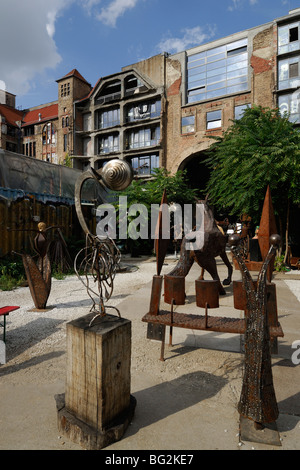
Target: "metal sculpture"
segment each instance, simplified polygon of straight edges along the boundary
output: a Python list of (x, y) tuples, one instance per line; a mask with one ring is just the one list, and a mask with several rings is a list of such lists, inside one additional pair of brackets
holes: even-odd
[[(205, 308), (205, 315), (189, 314), (182, 313), (174, 310), (174, 306), (185, 305), (185, 272), (186, 275), (194, 261), (188, 258), (195, 255), (187, 252), (185, 245), (182, 250), (183, 256), (181, 260), (173, 271), (167, 275), (161, 276), (160, 272), (166, 252), (166, 246), (162, 237), (161, 225), (163, 217), (159, 217), (156, 231), (158, 238), (156, 242), (157, 275), (153, 276), (152, 286), (149, 311), (141, 320), (148, 323), (147, 338), (159, 340), (162, 342), (160, 360), (164, 360), (165, 327), (170, 326), (170, 345), (172, 342), (172, 333), (173, 327), (186, 328), (194, 330), (200, 330), (213, 331), (223, 333), (245, 334), (246, 330), (246, 319), (220, 316), (208, 316), (208, 308), (218, 308), (220, 291), (220, 282), (219, 278), (208, 281), (204, 281), (201, 277), (195, 281), (196, 295), (196, 306)], [(269, 284), (267, 286), (269, 297), (266, 307), (269, 319), (268, 325), (270, 337), (272, 342), (278, 338), (284, 336), (282, 329), (276, 315), (276, 299), (274, 299), (274, 293), (273, 285)], [(161, 289), (164, 278), (164, 303), (171, 305), (170, 311), (160, 309)], [(235, 308), (242, 309), (248, 311), (242, 298), (237, 306), (235, 303)], [(239, 256), (242, 258), (240, 238), (237, 234), (236, 239), (239, 243)], [(209, 220), (211, 228), (215, 223), (211, 213)], [(229, 272), (230, 282), (231, 278), (232, 269), (230, 264)], [(216, 231), (214, 233), (215, 237), (219, 237)], [(165, 194), (162, 199), (162, 204), (165, 199)], [(188, 265), (188, 270), (184, 269)], [(208, 224), (204, 225), (207, 229)]]
[(176, 266), (167, 276), (181, 276), (186, 277), (195, 261), (197, 262), (199, 266), (205, 270), (211, 275), (212, 279), (218, 281), (218, 286), (220, 295), (225, 295), (226, 293), (220, 281), (216, 264), (215, 257), (220, 256), (227, 267), (228, 271), (228, 277), (223, 280), (223, 285), (229, 285), (231, 281), (233, 269), (226, 253), (226, 248), (227, 238), (219, 229), (215, 221), (212, 209), (209, 206), (207, 200), (197, 202), (204, 205), (204, 215), (203, 226), (201, 229), (204, 235), (204, 243), (200, 250), (188, 250), (186, 247), (188, 243), (192, 241), (188, 235), (184, 237), (181, 244), (180, 257)]
[(34, 240), (34, 248), (38, 256), (36, 263), (30, 254), (16, 253), (22, 257), (25, 272), (29, 287), (36, 309), (41, 310), (45, 309), (51, 290), (51, 263), (49, 253), (49, 248), (50, 244), (47, 237), (47, 231), (58, 228), (57, 226), (53, 226), (47, 227), (44, 222), (38, 222), (38, 230), (24, 230), (29, 231), (38, 232)]
[(275, 234), (270, 237), (271, 245), (261, 268), (256, 285), (255, 286), (239, 248), (240, 238), (236, 235), (231, 235), (228, 240), (233, 254), (239, 265), (247, 301), (247, 309), (245, 339), (245, 366), (241, 396), (238, 406), (238, 410), (241, 415), (253, 421), (257, 429), (263, 427), (265, 423), (271, 423), (276, 421), (279, 413), (274, 390), (271, 363), (270, 340), (270, 335), (266, 308), (267, 302), (267, 273), (268, 267), (274, 258), (277, 249), (280, 243), (280, 236)]
[[(104, 305), (111, 298), (113, 291), (115, 275), (120, 261), (120, 252), (113, 240), (109, 236), (100, 238), (96, 235), (92, 234), (89, 229), (82, 213), (81, 202), (81, 195), (84, 183), (88, 180), (92, 179), (101, 185), (104, 189), (108, 188), (117, 191), (125, 189), (131, 183), (133, 176), (133, 172), (131, 167), (127, 162), (120, 160), (112, 160), (106, 164), (104, 168), (97, 171), (93, 169), (83, 173), (76, 182), (75, 189), (75, 207), (80, 224), (86, 236), (86, 246), (77, 254), (74, 264), (74, 268), (77, 275), (86, 288), (89, 296), (92, 300), (92, 305), (90, 312), (97, 314), (91, 319), (90, 326), (96, 318), (106, 316), (106, 308), (114, 308), (120, 317), (120, 311), (115, 307)], [(91, 279), (97, 285), (98, 293), (91, 285)], [(82, 254), (84, 259), (79, 259)], [(97, 301), (93, 297), (97, 296)]]

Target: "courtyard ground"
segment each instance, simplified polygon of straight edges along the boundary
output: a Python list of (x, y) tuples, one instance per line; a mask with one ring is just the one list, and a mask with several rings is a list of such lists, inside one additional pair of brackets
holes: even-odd
[[(152, 277), (156, 272), (155, 258), (140, 258), (134, 259), (124, 257), (122, 261), (123, 270), (116, 275), (114, 293), (109, 305), (117, 306), (122, 316), (132, 321), (131, 392), (137, 402), (132, 422), (121, 440), (110, 445), (105, 450), (119, 451), (150, 450), (247, 450), (254, 449), (277, 450), (300, 450), (300, 365), (293, 363), (292, 356), (300, 359), (300, 354), (292, 347), (293, 341), (300, 341), (300, 275), (297, 271), (273, 276), (276, 287), (279, 320), (285, 336), (278, 341), (278, 354), (272, 356), (274, 386), (280, 413), (277, 424), (281, 445), (262, 444), (241, 440), (237, 407), (241, 390), (243, 367), (243, 353), (241, 349), (241, 337), (237, 335), (173, 328), (173, 346), (165, 346), (165, 362), (160, 361), (160, 342), (146, 339), (147, 324), (141, 321), (149, 307)], [(75, 275), (62, 280), (53, 280), (47, 311), (33, 311), (33, 301), (28, 287), (22, 287), (10, 292), (0, 292), (0, 305), (19, 305), (20, 309), (10, 313), (7, 319), (6, 363), (0, 366), (0, 450), (82, 450), (80, 446), (68, 440), (58, 432), (55, 395), (65, 393), (66, 365), (66, 323), (88, 313), (91, 306), (91, 301), (84, 286)], [(187, 305), (175, 307), (179, 312), (203, 314), (195, 304), (194, 280), (201, 274), (199, 266), (193, 266), (186, 280)], [(226, 288), (227, 295), (220, 297), (220, 309), (209, 311), (210, 315), (240, 316), (241, 312), (233, 308), (232, 284)], [(163, 267), (162, 274), (166, 274), (173, 268), (176, 261), (173, 256), (168, 256)], [(226, 269), (221, 260), (217, 259), (219, 275), (222, 280), (227, 276)], [(241, 279), (240, 271), (234, 270), (233, 279)]]

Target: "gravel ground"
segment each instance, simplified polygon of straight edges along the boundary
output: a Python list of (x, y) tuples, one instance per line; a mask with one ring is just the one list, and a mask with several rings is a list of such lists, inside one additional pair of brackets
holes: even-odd
[[(109, 446), (106, 450), (159, 449), (240, 449), (237, 405), (240, 394), (242, 378), (243, 354), (222, 347), (218, 348), (189, 347), (181, 337), (182, 330), (177, 328), (173, 336), (173, 346), (165, 349), (165, 362), (159, 361), (160, 343), (146, 339), (147, 325), (140, 320), (149, 308), (152, 277), (156, 271), (155, 259), (122, 259), (122, 266), (128, 268), (116, 274), (114, 293), (108, 305), (120, 307), (121, 315), (132, 321), (132, 336), (131, 371), (132, 393), (137, 400), (137, 407), (131, 427), (122, 440)], [(6, 364), (0, 365), (0, 450), (15, 449), (80, 450), (79, 446), (59, 435), (57, 428), (57, 416), (54, 395), (64, 393), (66, 372), (66, 323), (87, 314), (92, 304), (84, 286), (76, 276), (69, 276), (62, 280), (53, 280), (46, 311), (36, 311), (28, 287), (22, 287), (10, 292), (0, 292), (0, 305), (19, 305), (20, 309), (10, 313), (7, 320)], [(284, 283), (292, 290), (300, 301), (299, 280), (285, 279)], [(221, 306), (225, 311), (232, 300), (232, 292), (229, 286), (229, 295), (222, 299)], [(169, 273), (176, 260), (169, 258), (163, 267), (162, 274)], [(199, 276), (199, 267), (193, 267), (190, 273), (192, 281)], [(219, 263), (220, 278), (225, 273), (223, 264)], [(218, 336), (208, 332), (213, 339), (217, 346)], [(234, 270), (234, 276), (239, 279), (239, 273)], [(243, 444), (244, 450), (252, 447)], [(188, 332), (188, 336), (193, 337), (193, 332)]]

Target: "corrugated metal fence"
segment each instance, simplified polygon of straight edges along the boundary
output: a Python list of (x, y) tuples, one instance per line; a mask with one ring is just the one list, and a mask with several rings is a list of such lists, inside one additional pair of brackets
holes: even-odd
[[(74, 206), (44, 204), (38, 201), (26, 198), (21, 200), (11, 201), (0, 200), (0, 258), (14, 251), (32, 253), (32, 242), (36, 234), (38, 222), (45, 222), (47, 227), (56, 226), (60, 227), (64, 238), (70, 238), (74, 231), (74, 221), (77, 226), (74, 214)], [(49, 241), (52, 237), (51, 229), (48, 232)]]

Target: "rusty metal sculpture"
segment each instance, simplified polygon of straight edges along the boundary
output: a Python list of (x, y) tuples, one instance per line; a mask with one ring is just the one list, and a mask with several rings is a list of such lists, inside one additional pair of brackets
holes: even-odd
[(18, 253), (22, 258), (26, 276), (29, 287), (36, 309), (41, 310), (45, 309), (51, 290), (51, 263), (49, 253), (49, 248), (50, 244), (47, 238), (47, 232), (52, 229), (56, 229), (56, 226), (47, 227), (44, 222), (38, 222), (38, 230), (26, 230), (37, 232), (37, 234), (34, 240), (34, 248), (38, 256), (36, 263), (32, 256), (28, 254)]
[[(162, 341), (160, 360), (164, 360), (165, 327), (170, 326), (170, 345), (172, 341), (172, 331), (173, 327), (220, 332), (225, 333), (245, 334), (246, 328), (247, 309), (243, 299), (235, 303), (235, 308), (245, 311), (245, 318), (238, 318), (218, 316), (208, 316), (208, 308), (218, 308), (221, 283), (219, 277), (210, 281), (206, 281), (200, 278), (195, 281), (196, 295), (196, 306), (205, 308), (205, 315), (187, 314), (174, 311), (174, 306), (185, 305), (185, 277), (194, 262), (192, 256), (197, 256), (193, 253), (189, 253), (183, 246), (183, 256), (173, 271), (163, 277), (160, 274), (166, 252), (166, 245), (161, 232), (162, 217), (159, 217), (157, 227), (156, 253), (157, 267), (157, 275), (153, 276), (149, 310), (141, 320), (148, 323), (147, 338)], [(284, 337), (283, 332), (277, 318), (276, 299), (274, 301), (275, 285), (267, 284), (269, 298), (266, 306), (269, 321), (268, 325), (272, 343), (279, 337)], [(160, 309), (161, 290), (164, 279), (164, 302), (172, 306), (170, 311)], [(210, 227), (214, 227), (214, 221), (211, 212), (209, 220)], [(231, 282), (232, 268), (230, 264), (229, 271), (229, 278)], [(164, 193), (161, 209), (166, 198)], [(215, 238), (220, 237), (215, 230)], [(237, 234), (237, 239), (240, 243), (240, 238)], [(216, 264), (214, 258), (212, 264)]]
[[(75, 206), (78, 218), (82, 228), (86, 236), (86, 246), (77, 255), (73, 266), (78, 277), (85, 286), (88, 294), (92, 301), (92, 306), (90, 311), (96, 313), (89, 325), (97, 318), (106, 316), (106, 308), (114, 308), (120, 317), (120, 311), (116, 307), (104, 305), (112, 297), (114, 279), (120, 260), (120, 252), (113, 240), (108, 236), (100, 239), (97, 235), (92, 234), (89, 229), (82, 213), (81, 202), (81, 195), (84, 183), (88, 180), (93, 179), (105, 189), (120, 190), (124, 189), (132, 182), (133, 172), (131, 167), (127, 162), (120, 160), (113, 160), (106, 164), (104, 168), (97, 171), (92, 169), (82, 174), (78, 179), (75, 186)], [(91, 285), (91, 279), (97, 285), (98, 293)], [(85, 255), (81, 261), (80, 255)]]
[(220, 256), (228, 269), (228, 277), (223, 280), (223, 285), (229, 285), (231, 281), (233, 269), (226, 253), (226, 248), (227, 238), (219, 229), (215, 221), (212, 209), (209, 206), (207, 199), (203, 201), (199, 201), (197, 202), (203, 204), (204, 214), (204, 218), (202, 230), (204, 233), (204, 244), (202, 248), (197, 250), (190, 250), (186, 249), (187, 243), (193, 241), (186, 236), (183, 239), (181, 244), (180, 257), (176, 266), (167, 276), (181, 276), (186, 277), (195, 261), (197, 262), (199, 266), (205, 270), (211, 275), (212, 279), (218, 281), (219, 292), (221, 296), (227, 294), (220, 281), (217, 268), (215, 257)]
[(267, 299), (267, 286), (266, 288), (268, 266), (273, 260), (280, 241), (280, 236), (275, 234), (270, 237), (270, 248), (261, 268), (256, 285), (254, 283), (248, 270), (242, 255), (239, 251), (239, 244), (240, 238), (236, 235), (230, 236), (228, 241), (231, 246), (231, 250), (239, 265), (247, 301), (247, 309), (245, 339), (245, 368), (241, 395), (238, 407), (238, 410), (241, 415), (253, 421), (257, 429), (261, 428), (266, 423), (271, 423), (277, 420), (278, 414), (278, 408), (273, 383), (271, 363), (270, 340), (268, 317), (266, 310)]

